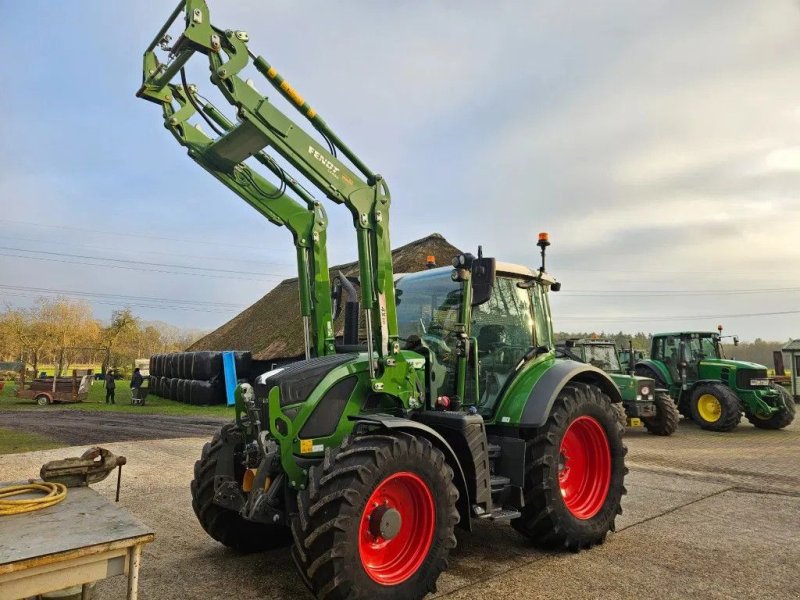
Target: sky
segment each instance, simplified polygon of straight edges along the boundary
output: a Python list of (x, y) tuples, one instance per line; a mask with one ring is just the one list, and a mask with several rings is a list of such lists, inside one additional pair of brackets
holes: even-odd
[[(564, 285), (552, 298), (555, 329), (566, 331), (634, 331), (713, 330), (720, 323), (744, 340), (800, 338), (800, 5), (794, 0), (617, 0), (600, 3), (455, 1), (390, 3), (351, 0), (345, 3), (209, 0), (212, 20), (219, 27), (247, 30), (251, 49), (277, 67), (349, 146), (388, 182), (392, 195), (391, 236), (395, 247), (437, 231), (458, 247), (537, 267), (537, 232), (549, 231), (548, 268)], [(274, 227), (190, 160), (163, 126), (159, 107), (133, 97), (141, 82), (141, 53), (175, 6), (173, 0), (51, 2), (0, 0), (0, 50), (7, 59), (0, 108), (0, 302), (26, 307), (40, 294), (88, 299), (101, 319), (126, 304), (144, 319), (209, 330), (226, 322), (284, 278), (294, 275), (294, 252), (288, 232)], [(347, 209), (327, 202), (331, 264), (355, 259), (355, 238)], [(192, 63), (188, 76), (205, 92), (211, 88), (205, 65)], [(256, 78), (256, 86), (264, 93), (270, 85)]]

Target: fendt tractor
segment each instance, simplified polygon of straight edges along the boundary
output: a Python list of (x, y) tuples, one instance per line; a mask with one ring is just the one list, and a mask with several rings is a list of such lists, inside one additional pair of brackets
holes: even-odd
[[(620, 512), (626, 472), (622, 431), (612, 405), (622, 400), (610, 376), (590, 365), (555, 357), (548, 296), (561, 287), (545, 269), (546, 233), (539, 236), (541, 267), (533, 269), (467, 253), (454, 258), (452, 266), (394, 277), (389, 237), (390, 196), (386, 182), (349, 149), (298, 92), (264, 58), (249, 52), (247, 32), (213, 27), (204, 0), (188, 0), (179, 5), (144, 53), (143, 85), (136, 94), (161, 106), (166, 127), (194, 160), (273, 223), (290, 229), (296, 249), (306, 360), (262, 374), (254, 384), (236, 387), (235, 421), (223, 427), (203, 449), (191, 486), (193, 506), (200, 524), (213, 539), (244, 552), (289, 546), (301, 578), (318, 598), (419, 598), (433, 590), (456, 542), (455, 526), (470, 530), (476, 520), (506, 521), (539, 546), (577, 551), (603, 542)], [(359, 270), (353, 281), (337, 273), (332, 286), (326, 257), (326, 215), (322, 205), (265, 150), (270, 148), (329, 200), (350, 210), (356, 232)], [(192, 55), (207, 57), (212, 82), (234, 110), (231, 119), (187, 82), (185, 66)], [(317, 131), (313, 137), (260, 93), (245, 73), (254, 68)], [(337, 339), (333, 320), (342, 312), (345, 335)], [(183, 12), (185, 20), (173, 44), (170, 30)], [(260, 173), (260, 164), (278, 180), (277, 186)]]
[[(769, 380), (767, 368), (759, 364), (725, 358), (722, 346), (722, 326), (718, 326), (718, 332), (686, 332), (653, 334), (649, 359), (636, 363), (635, 374), (655, 379), (658, 386), (667, 388), (676, 400), (680, 414), (696, 422), (701, 428), (714, 431), (730, 431), (738, 425), (743, 412), (753, 426), (764, 429), (779, 429), (788, 426), (794, 420), (795, 408), (791, 395), (783, 387)], [(734, 344), (738, 344), (738, 339), (734, 336)]]
[[(631, 367), (626, 374), (620, 362), (615, 342), (611, 340), (596, 338), (567, 339), (557, 344), (557, 351), (568, 358), (588, 363), (601, 369), (608, 373), (621, 392), (623, 412), (621, 416), (626, 425), (636, 425), (643, 424), (648, 431), (654, 435), (669, 436), (677, 429), (680, 416), (675, 403), (663, 385), (657, 386), (654, 378), (634, 375)], [(630, 360), (635, 352), (628, 350), (629, 366), (634, 366)]]

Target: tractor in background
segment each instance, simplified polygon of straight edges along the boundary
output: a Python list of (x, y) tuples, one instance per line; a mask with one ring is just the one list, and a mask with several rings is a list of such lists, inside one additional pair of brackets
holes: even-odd
[[(717, 332), (697, 331), (653, 334), (649, 359), (636, 363), (635, 370), (637, 375), (655, 379), (658, 386), (666, 388), (677, 402), (678, 409), (683, 416), (696, 422), (701, 428), (713, 431), (731, 431), (739, 424), (742, 414), (758, 429), (780, 429), (789, 425), (795, 417), (795, 407), (790, 394), (781, 386), (768, 379), (766, 367), (759, 364), (725, 358), (721, 343), (723, 327), (719, 326)], [(734, 344), (738, 344), (738, 339), (734, 336)]]
[[(565, 357), (593, 365), (608, 373), (619, 389), (622, 399), (620, 417), (623, 423), (629, 426), (637, 426), (641, 424), (653, 435), (667, 436), (671, 435), (676, 431), (680, 415), (674, 401), (663, 386), (658, 386), (653, 378), (626, 373), (620, 362), (615, 341), (597, 338), (581, 338), (562, 341), (557, 344), (557, 351)], [(635, 355), (629, 348), (628, 358)]]
[[(555, 357), (549, 295), (561, 286), (545, 269), (546, 233), (539, 236), (541, 267), (534, 269), (468, 253), (453, 258), (452, 266), (394, 277), (389, 236), (390, 193), (386, 181), (354, 153), (275, 67), (249, 50), (247, 32), (214, 27), (205, 0), (182, 1), (144, 52), (142, 85), (137, 95), (160, 106), (166, 127), (192, 159), (274, 224), (289, 229), (296, 251), (306, 360), (262, 374), (253, 385), (237, 385), (235, 417), (204, 446), (191, 483), (192, 504), (201, 528), (222, 544), (243, 552), (288, 546), (302, 580), (319, 599), (421, 598), (433, 590), (456, 542), (455, 527), (471, 530), (476, 520), (506, 522), (540, 547), (577, 551), (603, 542), (620, 514), (626, 468), (622, 432), (613, 405), (622, 401), (617, 386), (605, 372), (589, 364)], [(291, 173), (296, 173), (332, 203), (351, 212), (360, 274), (333, 287), (327, 263), (327, 217), (322, 204)], [(216, 91), (234, 108), (228, 116), (187, 81), (184, 66), (194, 55), (205, 56)], [(312, 136), (259, 91), (247, 72), (254, 71), (317, 132)], [(346, 292), (345, 345), (334, 336), (333, 321)], [(179, 19), (184, 23), (174, 42), (170, 30)]]

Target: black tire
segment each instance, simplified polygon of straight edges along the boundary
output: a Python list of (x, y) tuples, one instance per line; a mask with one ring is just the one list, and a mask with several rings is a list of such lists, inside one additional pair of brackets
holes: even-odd
[(656, 414), (654, 417), (644, 418), (643, 421), (645, 428), (652, 434), (662, 436), (670, 436), (676, 431), (680, 417), (677, 406), (669, 394), (664, 390), (656, 390), (655, 395)]
[(34, 398), (38, 406), (45, 406), (51, 403), (49, 397), (45, 394), (39, 394)]
[[(689, 404), (691, 411), (692, 418), (701, 428), (712, 431), (727, 432), (735, 428), (740, 423), (742, 412), (741, 403), (737, 395), (725, 385), (720, 383), (699, 384), (691, 393)], [(715, 419), (707, 418), (708, 412), (701, 409), (698, 404), (705, 395), (713, 396), (719, 405), (718, 415)]]
[[(400, 432), (389, 435), (347, 436), (340, 447), (327, 450), (323, 464), (309, 468), (309, 487), (298, 494), (298, 514), (291, 523), (294, 542), (292, 554), (303, 579), (317, 598), (326, 600), (351, 599), (416, 599), (436, 590), (436, 582), (441, 572), (447, 568), (449, 551), (456, 546), (454, 528), (460, 518), (456, 509), (458, 492), (453, 482), (453, 472), (442, 453), (426, 439)], [(362, 560), (362, 522), (373, 492), (384, 487), (391, 477), (411, 477), (420, 480), (428, 494), (428, 516), (433, 518), (430, 547), (425, 552), (424, 545), (411, 546), (423, 549), (411, 559), (396, 562), (408, 571), (404, 579), (392, 584), (376, 580), (368, 572)], [(409, 533), (398, 524), (398, 537)], [(375, 509), (371, 509), (370, 519), (375, 515)], [(412, 506), (423, 506), (424, 501)]]
[(755, 427), (763, 429), (781, 429), (792, 423), (794, 419), (796, 410), (794, 400), (790, 394), (783, 386), (773, 383), (771, 385), (779, 394), (784, 408), (767, 419), (762, 419), (747, 410), (745, 412), (747, 418)]
[[(572, 381), (564, 387), (558, 396), (545, 425), (537, 430), (534, 437), (527, 441), (525, 503), (521, 517), (511, 521), (511, 525), (538, 546), (546, 548), (566, 549), (576, 552), (604, 542), (608, 531), (614, 531), (616, 515), (622, 514), (621, 499), (626, 492), (624, 478), (628, 471), (624, 463), (627, 450), (622, 441), (622, 429), (609, 397), (596, 386)], [(568, 430), (581, 417), (591, 417), (601, 429), (609, 448), (610, 473), (608, 490), (596, 514), (580, 518), (567, 506), (559, 484), (563, 457), (561, 453), (562, 443)]]
[(290, 530), (287, 526), (271, 525), (247, 521), (240, 516), (238, 512), (213, 504), (214, 488), (214, 478), (218, 454), (223, 445), (222, 434), (234, 428), (235, 424), (227, 424), (213, 436), (212, 440), (204, 445), (200, 459), (194, 464), (194, 478), (191, 483), (192, 506), (201, 526), (213, 539), (239, 552), (256, 552), (288, 546), (291, 542)]
[(617, 415), (617, 418), (622, 429), (622, 433), (625, 433), (627, 429), (627, 424), (628, 418), (623, 403), (613, 403), (612, 406)]

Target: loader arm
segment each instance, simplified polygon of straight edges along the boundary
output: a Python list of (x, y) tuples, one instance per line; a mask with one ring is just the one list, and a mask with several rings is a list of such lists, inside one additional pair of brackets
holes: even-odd
[[(214, 160), (206, 151), (213, 141), (200, 129), (186, 123), (196, 113), (195, 106), (200, 106), (193, 87), (169, 85), (172, 95), (179, 108), (176, 112), (172, 102), (163, 102), (164, 125), (188, 151), (189, 156), (275, 225), (286, 227), (292, 234), (295, 247), (298, 272), (300, 309), (304, 327), (304, 342), (306, 357), (334, 354), (335, 348), (326, 242), (327, 217), (323, 207), (287, 174), (283, 173), (285, 185), (303, 199), (305, 207), (245, 164), (229, 165)], [(230, 129), (232, 124), (207, 102), (202, 108), (223, 129)], [(281, 169), (270, 156), (260, 152), (255, 158), (277, 174)]]
[[(378, 355), (378, 361), (368, 361), (373, 390), (409, 397), (415, 396), (414, 377), (400, 352), (389, 231), (390, 195), (385, 181), (366, 166), (340, 139), (296, 90), (262, 57), (253, 55), (247, 48), (248, 35), (243, 31), (221, 30), (211, 25), (206, 0), (182, 1), (145, 51), (143, 83), (136, 96), (164, 105), (167, 126), (189, 150), (190, 156), (263, 213), (273, 201), (259, 198), (258, 189), (275, 190), (263, 179), (257, 179), (257, 185), (247, 185), (256, 175), (243, 163), (253, 156), (280, 177), (294, 192), (299, 191), (287, 182), (287, 175), (264, 154), (264, 148), (271, 147), (334, 203), (345, 205), (351, 213), (357, 236), (362, 308), (365, 312), (368, 356)], [(197, 53), (207, 56), (213, 84), (236, 110), (237, 123), (230, 123), (208, 102), (200, 110), (222, 128), (216, 140), (203, 135), (200, 139), (186, 127), (170, 124), (173, 101), (190, 100), (180, 106), (178, 122), (183, 123), (197, 103), (191, 87), (174, 85), (172, 81), (190, 58)], [(328, 149), (277, 108), (239, 73), (252, 61), (253, 65), (281, 95), (301, 113), (328, 143)], [(160, 63), (155, 52), (156, 46), (166, 47), (169, 42), (164, 36), (183, 11), (186, 28), (171, 48), (168, 62)], [(314, 240), (298, 236), (307, 245), (317, 242), (314, 248), (324, 248), (324, 239)], [(321, 274), (316, 272), (309, 280), (321, 284)], [(329, 318), (314, 317), (316, 326)], [(313, 313), (320, 309), (319, 303), (310, 305)], [(339, 159), (340, 152), (352, 167)], [(282, 218), (280, 224), (288, 224), (288, 219)]]

